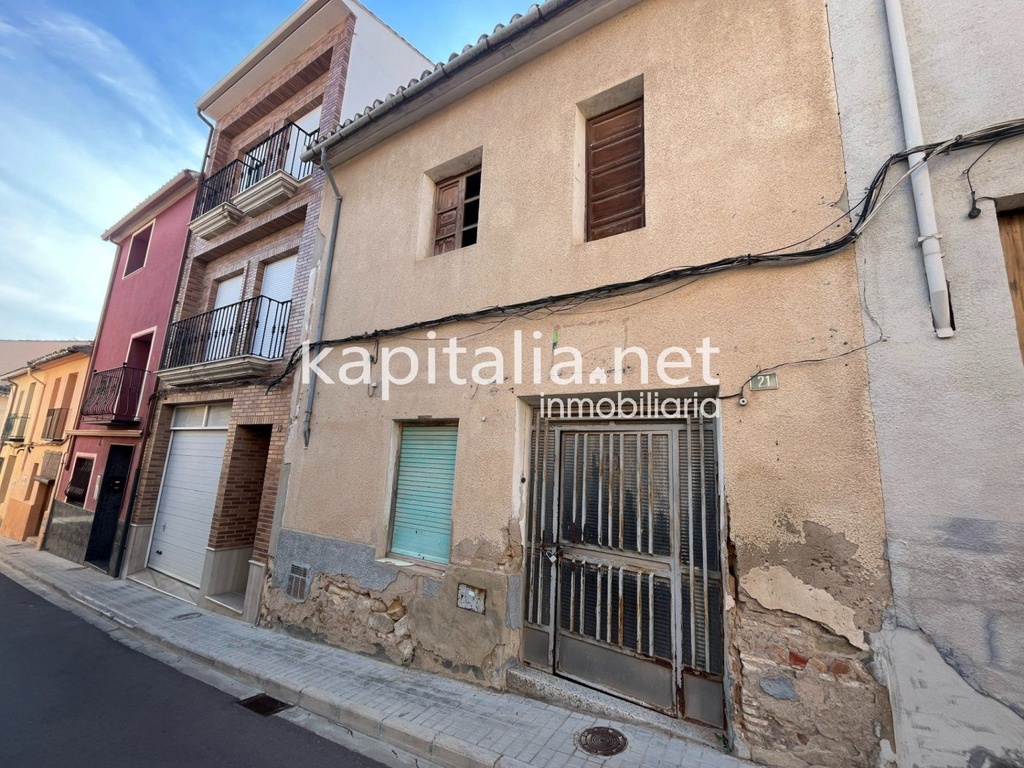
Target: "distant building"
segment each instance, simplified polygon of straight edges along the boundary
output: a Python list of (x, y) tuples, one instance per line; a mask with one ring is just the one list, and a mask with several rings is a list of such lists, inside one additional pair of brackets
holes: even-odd
[(80, 342), (29, 361), (23, 367), (4, 376), (4, 380), (10, 383), (9, 405), (0, 436), (0, 535), (20, 541), (38, 538), (44, 525), (44, 515), (48, 509), (67, 454), (68, 430), (79, 407), (92, 349), (89, 342)]
[(157, 388), (156, 370), (172, 313), (197, 186), (198, 173), (184, 169), (102, 235), (117, 247), (95, 343), (81, 408), (72, 414), (68, 459), (57, 488), (43, 547), (74, 562), (87, 563), (115, 576), (119, 574), (123, 548), (126, 540), (143, 443), (149, 433), (151, 397)]
[[(81, 343), (75, 340), (56, 341), (46, 340), (0, 340), (0, 377), (5, 372), (11, 372), (24, 366), (28, 360), (39, 358), (51, 352)], [(0, 379), (0, 414), (5, 415), (7, 411), (8, 403), (7, 399), (11, 388), (11, 383)]]

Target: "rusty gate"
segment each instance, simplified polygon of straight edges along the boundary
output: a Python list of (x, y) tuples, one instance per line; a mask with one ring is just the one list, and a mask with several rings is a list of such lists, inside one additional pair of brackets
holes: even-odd
[(605, 423), (544, 418), (539, 410), (534, 412), (530, 462), (530, 495), (525, 570), (523, 656), (527, 663), (666, 713), (724, 728), (723, 666), (724, 658), (719, 486), (715, 421), (697, 416), (684, 420)]

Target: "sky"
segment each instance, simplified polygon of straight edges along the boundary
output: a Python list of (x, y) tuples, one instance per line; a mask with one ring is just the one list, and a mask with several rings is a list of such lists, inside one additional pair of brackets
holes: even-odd
[[(91, 339), (95, 332), (116, 248), (99, 235), (183, 168), (199, 168), (207, 131), (194, 112), (195, 101), (302, 4), (300, 0), (0, 0), (0, 199), (0, 339)], [(434, 61), (440, 61), (529, 6), (533, 0), (362, 0), (363, 4)]]

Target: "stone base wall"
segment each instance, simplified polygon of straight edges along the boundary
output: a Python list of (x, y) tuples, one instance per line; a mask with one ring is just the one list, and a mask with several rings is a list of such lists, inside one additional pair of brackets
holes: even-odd
[[(511, 630), (518, 627), (520, 608), (519, 576), (451, 564), (443, 573), (422, 567), (401, 567), (377, 560), (372, 547), (285, 529), (280, 532), (276, 554), (263, 599), (262, 624), (315, 640), (388, 659), (393, 662), (503, 689), (505, 669), (518, 658), (518, 642)], [(309, 577), (305, 600), (292, 598), (286, 593), (293, 564), (308, 569)], [(485, 593), (482, 613), (458, 607), (457, 598), (460, 583)]]
[(94, 513), (81, 507), (54, 499), (50, 512), (43, 549), (72, 562), (83, 564), (93, 523)]

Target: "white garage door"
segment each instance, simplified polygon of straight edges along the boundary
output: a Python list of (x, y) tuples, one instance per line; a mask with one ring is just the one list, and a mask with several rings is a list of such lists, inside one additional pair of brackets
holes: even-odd
[(227, 430), (178, 430), (173, 433), (158, 504), (148, 562), (149, 567), (197, 587), (201, 580), (227, 438)]

